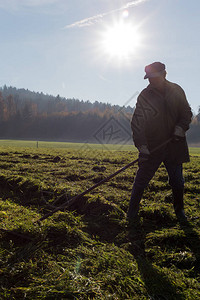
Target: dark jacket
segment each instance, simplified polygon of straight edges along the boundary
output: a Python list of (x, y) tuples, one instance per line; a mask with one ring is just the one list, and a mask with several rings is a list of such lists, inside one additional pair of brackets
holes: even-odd
[[(191, 121), (192, 115), (191, 109), (187, 101), (184, 91), (179, 85), (166, 81), (165, 93), (163, 95), (149, 84), (140, 94), (138, 97), (136, 107), (133, 116), (131, 124), (133, 135), (133, 140), (136, 147), (140, 147), (142, 145), (147, 145), (150, 152), (157, 147), (173, 136), (175, 126), (180, 126), (185, 132), (189, 129), (189, 125)], [(174, 143), (170, 142), (167, 148), (165, 147), (168, 151), (170, 160), (173, 162), (180, 163), (189, 161), (188, 147), (185, 137), (181, 141)]]

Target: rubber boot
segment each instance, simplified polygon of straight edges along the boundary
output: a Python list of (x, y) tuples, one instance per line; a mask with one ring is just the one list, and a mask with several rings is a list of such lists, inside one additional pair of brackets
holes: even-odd
[(139, 208), (140, 201), (142, 197), (144, 190), (144, 188), (135, 187), (134, 185), (131, 196), (128, 210), (127, 214), (127, 218), (129, 222), (133, 222), (137, 220)]
[(174, 204), (173, 202), (175, 213), (176, 215), (178, 220), (181, 221), (186, 221), (187, 219), (187, 218), (184, 211), (184, 206), (183, 199), (184, 189), (182, 188), (172, 188), (173, 196)]

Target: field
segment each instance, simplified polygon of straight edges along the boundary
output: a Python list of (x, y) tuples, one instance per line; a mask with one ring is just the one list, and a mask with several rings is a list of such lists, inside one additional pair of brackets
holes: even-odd
[(125, 146), (121, 148), (110, 146), (106, 149), (99, 145), (75, 144), (22, 141), (0, 141), (0, 299), (137, 299), (167, 300), (186, 299), (200, 299), (200, 200), (200, 148), (190, 148), (191, 162), (184, 165), (185, 189), (185, 210), (190, 220), (185, 224), (177, 222), (173, 209), (171, 191), (167, 181), (167, 176), (164, 166), (160, 167), (144, 194), (140, 209), (140, 221), (134, 226), (127, 226), (126, 214), (137, 164), (83, 197), (63, 211), (59, 211), (40, 223), (35, 222), (46, 214), (137, 158), (137, 152), (133, 146)]

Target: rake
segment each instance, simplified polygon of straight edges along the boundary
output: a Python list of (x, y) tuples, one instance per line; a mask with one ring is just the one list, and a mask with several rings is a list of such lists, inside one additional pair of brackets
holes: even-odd
[[(114, 173), (103, 179), (97, 183), (80, 194), (77, 195), (72, 198), (56, 208), (50, 212), (46, 214), (38, 220), (35, 222), (40, 222), (46, 219), (58, 211), (62, 210), (69, 206), (73, 204), (82, 197), (98, 187), (111, 179), (120, 173), (124, 171), (138, 162), (138, 157), (137, 159), (126, 165)], [(152, 150), (151, 153), (151, 154), (158, 150), (167, 144), (173, 139), (171, 138)]]

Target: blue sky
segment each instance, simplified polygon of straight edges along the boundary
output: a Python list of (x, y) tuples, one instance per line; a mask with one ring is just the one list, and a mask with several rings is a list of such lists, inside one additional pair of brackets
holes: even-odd
[[(181, 85), (184, 89), (192, 108), (196, 113), (200, 105), (198, 76), (200, 68), (200, 40), (199, 36), (200, 24), (199, 14), (200, 10), (200, 0), (137, 0), (133, 1), (117, 0), (75, 0), (71, 1), (65, 0), (0, 0), (0, 32), (1, 40), (0, 55), (1, 59), (0, 86), (7, 85), (53, 95), (59, 95), (68, 98), (77, 98), (81, 100), (100, 101), (113, 104), (124, 105), (135, 94), (141, 91), (149, 82), (143, 79), (145, 65), (155, 61), (165, 62), (168, 73), (167, 79)], [(137, 33), (140, 38), (140, 42), (127, 57), (119, 57), (106, 52), (102, 47), (103, 37), (108, 30), (121, 21), (130, 24), (137, 29)], [(129, 102), (130, 106), (135, 106), (136, 96)]]

